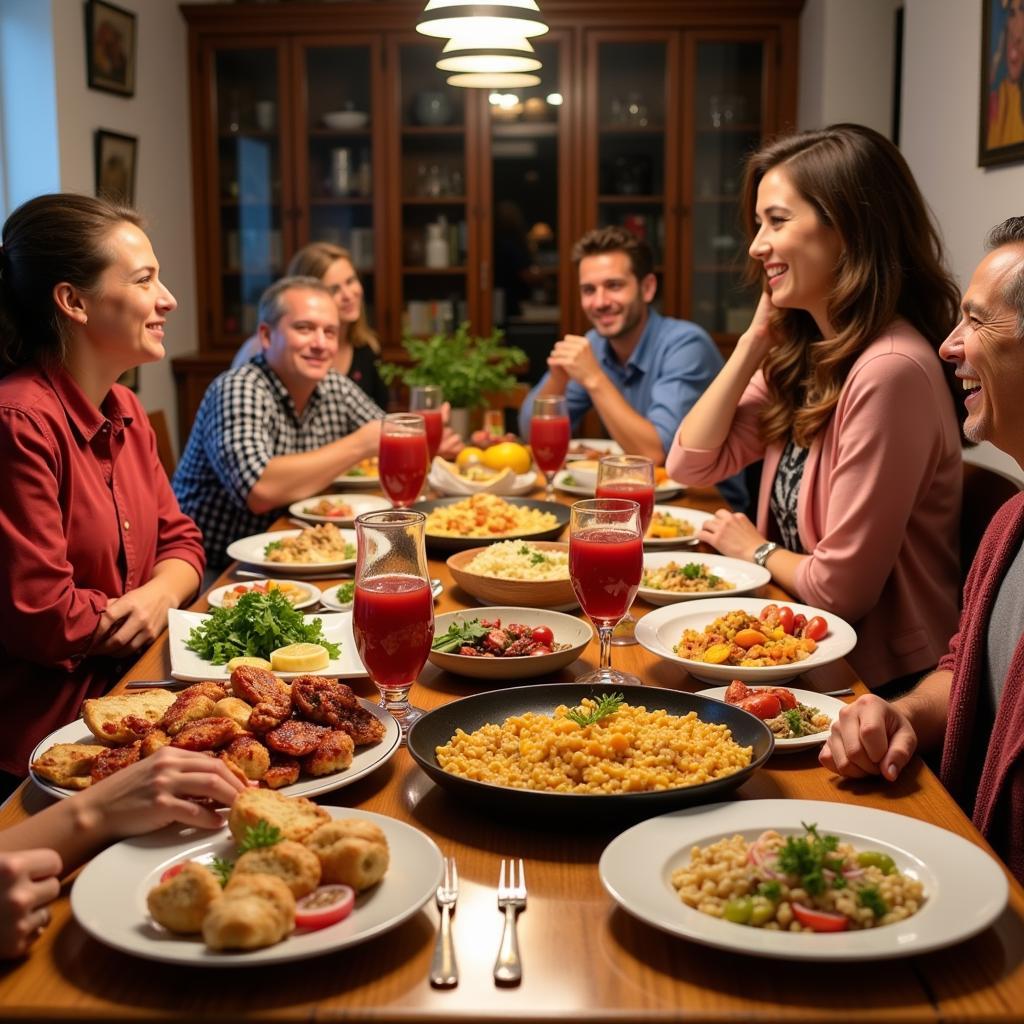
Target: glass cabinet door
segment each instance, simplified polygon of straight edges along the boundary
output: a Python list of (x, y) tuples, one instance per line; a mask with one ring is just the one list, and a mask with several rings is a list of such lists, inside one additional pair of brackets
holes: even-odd
[(391, 234), (401, 332), (421, 336), (448, 329), (476, 315), (469, 302), (468, 262), (470, 249), (470, 231), (467, 200), (471, 170), (467, 161), (468, 107), (473, 99), (467, 90), (447, 86), (444, 74), (435, 68), (439, 53), (437, 44), (408, 41), (393, 42), (389, 66), (398, 73), (392, 109), (397, 116), (397, 145), (392, 174), (393, 188), (398, 191), (390, 208), (397, 210), (399, 228)]
[(690, 249), (687, 265), (690, 289), (690, 316), (714, 335), (737, 335), (747, 328), (757, 301), (757, 288), (744, 283), (747, 244), (738, 203), (746, 155), (757, 149), (766, 133), (763, 113), (764, 103), (765, 42), (759, 39), (747, 41), (696, 40), (694, 46), (691, 118), (694, 125)]
[(590, 122), (594, 127), (594, 167), (590, 173), (596, 173), (596, 202), (594, 226), (622, 225), (647, 242), (652, 248), (660, 285), (654, 305), (670, 310), (677, 304), (676, 249), (678, 190), (678, 125), (670, 113), (675, 107), (673, 82), (676, 69), (675, 36), (622, 38), (621, 33), (614, 39), (592, 38), (590, 95), (596, 105)]
[(299, 119), (299, 138), (296, 148), (296, 178), (300, 216), (297, 246), (317, 241), (333, 243), (348, 250), (363, 286), (367, 316), (372, 326), (379, 327), (376, 311), (379, 286), (375, 208), (384, 201), (379, 184), (380, 159), (374, 143), (379, 134), (380, 113), (374, 93), (374, 68), (379, 65), (379, 46), (371, 41), (337, 44), (303, 39), (299, 41), (298, 64), (302, 78), (302, 109)]
[(217, 261), (218, 293), (212, 296), (212, 333), (224, 347), (234, 347), (256, 330), (258, 301), (262, 291), (283, 271), (284, 253), (291, 236), (281, 199), (288, 192), (282, 155), (280, 76), (281, 55), (276, 47), (219, 48), (212, 52), (212, 74), (215, 82), (213, 121), (217, 206), (215, 217), (218, 245), (209, 258)]
[(562, 303), (574, 301), (575, 288), (568, 288), (572, 195), (562, 172), (566, 142), (568, 61), (562, 59), (566, 41), (546, 35), (543, 41), (532, 41), (539, 60), (541, 84), (530, 88), (498, 89), (486, 94), (485, 129), (489, 138), (489, 243), (491, 275), (490, 323), (505, 332), (507, 343), (523, 348), (530, 357), (529, 381), (533, 383), (543, 375), (551, 347), (568, 327)]

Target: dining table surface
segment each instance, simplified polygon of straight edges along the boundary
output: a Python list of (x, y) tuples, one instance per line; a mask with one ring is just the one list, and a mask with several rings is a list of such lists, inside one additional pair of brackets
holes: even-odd
[[(1009, 905), (989, 928), (946, 950), (880, 962), (815, 962), (768, 959), (724, 951), (661, 932), (619, 907), (602, 885), (597, 864), (606, 844), (636, 820), (550, 819), (469, 804), (434, 784), (403, 748), (380, 768), (352, 784), (317, 797), (322, 804), (372, 811), (413, 825), (457, 861), (460, 887), (452, 928), (460, 977), (456, 988), (434, 989), (428, 980), (439, 917), (433, 901), (392, 931), (350, 948), (287, 964), (210, 970), (158, 963), (116, 951), (86, 934), (70, 911), (71, 876), (53, 906), (53, 920), (26, 958), (0, 967), (0, 1020), (101, 1021), (172, 1019), (231, 1021), (243, 1018), (294, 1021), (362, 1020), (388, 1022), (645, 1021), (1024, 1021), (1024, 890), (1009, 874)], [(739, 800), (790, 798), (858, 805), (919, 818), (992, 851), (922, 758), (917, 756), (894, 782), (841, 780), (818, 764), (816, 748), (771, 758), (729, 798)], [(491, 976), (504, 920), (495, 898), (502, 858), (523, 858), (528, 889), (527, 909), (518, 915), (523, 980), (514, 987), (500, 987)], [(703, 685), (640, 646), (614, 647), (614, 666), (635, 674), (648, 686), (698, 692)], [(411, 693), (414, 704), (429, 709), (496, 687), (441, 671), (428, 662)], [(867, 692), (845, 659), (801, 675), (798, 685), (806, 690)], [(0, 808), (0, 827), (7, 827), (46, 805), (50, 798), (29, 780)], [(121, 681), (169, 678), (170, 666), (166, 632), (142, 655)], [(445, 584), (436, 612), (477, 606), (454, 583), (442, 556), (429, 558), (431, 574)], [(596, 637), (575, 664), (538, 682), (571, 682), (597, 665)], [(674, 499), (674, 503), (711, 512), (722, 505), (716, 490), (692, 488)], [(361, 697), (377, 697), (370, 679), (347, 680)], [(770, 583), (757, 594), (777, 600), (788, 595)], [(632, 609), (638, 618), (652, 609), (638, 600)], [(216, 584), (237, 580), (231, 565)], [(123, 892), (110, 891), (110, 900), (126, 899)], [(208, 609), (203, 597), (191, 609)]]

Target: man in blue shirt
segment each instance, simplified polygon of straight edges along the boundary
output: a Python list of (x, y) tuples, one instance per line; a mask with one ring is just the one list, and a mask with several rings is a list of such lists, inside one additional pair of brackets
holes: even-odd
[[(520, 432), (528, 437), (534, 397), (565, 394), (570, 417), (575, 427), (590, 408), (595, 408), (610, 436), (628, 453), (649, 457), (657, 465), (663, 464), (677, 427), (723, 365), (722, 357), (706, 332), (694, 323), (662, 316), (650, 307), (658, 287), (650, 247), (622, 227), (606, 227), (589, 232), (574, 246), (573, 259), (577, 263), (582, 309), (595, 328), (584, 336), (568, 335), (556, 343), (548, 359), (548, 372), (526, 398), (520, 410)], [(719, 490), (734, 509), (745, 509), (749, 499), (741, 474), (718, 483)]]

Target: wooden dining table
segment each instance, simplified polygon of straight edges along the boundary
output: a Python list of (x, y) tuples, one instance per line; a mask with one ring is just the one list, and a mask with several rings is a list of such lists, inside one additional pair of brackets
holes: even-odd
[[(469, 805), (434, 785), (404, 749), (371, 775), (317, 798), (323, 804), (374, 811), (415, 826), (458, 862), (460, 889), (453, 927), (460, 979), (456, 988), (432, 989), (428, 977), (438, 920), (433, 901), (403, 924), (361, 945), (302, 961), (256, 968), (204, 969), (159, 964), (114, 951), (92, 938), (75, 922), (69, 907), (70, 880), (53, 907), (53, 921), (25, 959), (0, 968), (0, 1020), (95, 1021), (174, 1019), (223, 1022), (245, 1018), (294, 1021), (370, 1020), (383, 1022), (654, 1021), (1024, 1021), (1024, 891), (1010, 875), (1010, 904), (992, 926), (973, 938), (939, 952), (880, 962), (791, 962), (722, 951), (663, 933), (633, 917), (613, 901), (600, 882), (597, 863), (605, 846), (632, 821), (557, 821)], [(915, 757), (896, 782), (840, 780), (819, 765), (815, 749), (772, 758), (739, 788), (734, 799), (794, 798), (872, 807), (924, 820), (991, 850), (921, 757)], [(500, 860), (509, 857), (524, 859), (528, 906), (518, 917), (523, 979), (516, 987), (497, 987), (491, 975), (504, 920), (495, 900)], [(702, 686), (673, 664), (635, 646), (614, 648), (614, 664), (652, 686), (697, 692)], [(443, 672), (428, 663), (411, 692), (414, 704), (429, 709), (494, 687)], [(805, 689), (866, 691), (844, 660), (806, 673), (797, 684)], [(44, 806), (49, 798), (29, 781), (0, 809), (0, 827), (7, 827)], [(170, 668), (166, 633), (145, 652), (124, 679), (166, 679)], [(438, 612), (475, 606), (473, 599), (455, 586), (442, 556), (430, 559), (431, 574), (444, 582)], [(571, 681), (596, 666), (596, 639), (579, 661), (541, 682)], [(716, 491), (690, 489), (676, 503), (707, 511), (720, 506)], [(376, 697), (367, 679), (351, 681), (360, 696)], [(759, 593), (774, 598), (787, 596), (771, 584)], [(110, 900), (129, 900), (128, 892), (110, 891)], [(641, 616), (651, 608), (638, 601), (633, 614)], [(217, 583), (235, 580), (232, 566)]]

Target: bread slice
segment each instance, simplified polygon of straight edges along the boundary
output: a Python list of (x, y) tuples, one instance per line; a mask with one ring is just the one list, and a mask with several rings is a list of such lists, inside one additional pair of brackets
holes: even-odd
[(300, 797), (288, 797), (275, 791), (266, 789), (247, 789), (236, 798), (229, 815), (229, 829), (239, 843), (244, 837), (248, 828), (263, 820), (270, 826), (280, 829), (282, 838), (299, 842), (331, 818), (328, 812), (308, 799)]
[(133, 731), (123, 722), (125, 718), (140, 720), (153, 724), (159, 721), (175, 699), (175, 694), (168, 690), (157, 688), (149, 690), (114, 694), (85, 700), (82, 706), (82, 714), (85, 724), (97, 739), (107, 744), (121, 744), (133, 742), (140, 737), (138, 731)]
[(38, 775), (62, 787), (79, 790), (91, 785), (91, 770), (96, 757), (109, 748), (104, 746), (78, 743), (61, 743), (48, 748), (31, 766)]

